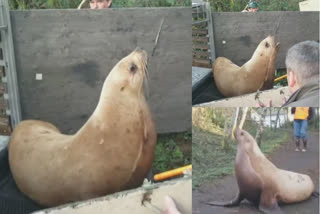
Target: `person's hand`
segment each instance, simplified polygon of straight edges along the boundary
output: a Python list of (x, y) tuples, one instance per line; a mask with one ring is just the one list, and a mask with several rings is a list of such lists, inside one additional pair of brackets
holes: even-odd
[(260, 99), (258, 99), (258, 104), (257, 102), (256, 107), (272, 107), (272, 100), (270, 99), (265, 103), (264, 104), (261, 100), (260, 102)]
[(287, 101), (289, 98), (289, 96), (285, 96), (287, 97), (284, 97), (282, 101), (282, 105), (284, 105)]
[(175, 203), (171, 197), (167, 196), (165, 198), (165, 212), (164, 210), (163, 214), (181, 214), (176, 207)]

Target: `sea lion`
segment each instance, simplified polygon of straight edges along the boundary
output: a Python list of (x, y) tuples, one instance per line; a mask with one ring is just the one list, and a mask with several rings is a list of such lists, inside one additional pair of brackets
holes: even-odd
[(147, 63), (147, 53), (141, 49), (137, 49), (116, 64), (107, 77), (104, 83), (98, 104), (92, 115), (79, 131), (73, 135), (64, 135), (53, 125), (44, 121), (27, 120), (20, 123), (13, 132), (9, 144), (9, 164), (14, 178), (19, 189), (33, 200), (44, 206), (54, 206), (69, 202), (92, 198), (139, 186), (143, 181), (151, 167), (156, 143), (156, 133), (149, 109), (144, 94), (143, 83), (147, 73), (146, 67)]
[(274, 83), (275, 71), (275, 62), (278, 51), (280, 47), (280, 43), (275, 44), (274, 37), (270, 36), (261, 41), (250, 60), (240, 67), (233, 63), (229, 59), (222, 57), (218, 57), (215, 61), (212, 68), (215, 83), (219, 91), (226, 97), (232, 97), (255, 92), (259, 90), (263, 90), (272, 88)]
[(308, 199), (314, 191), (314, 185), (311, 179), (308, 175), (293, 172), (284, 170), (278, 168), (267, 159), (261, 151), (253, 137), (247, 132), (238, 128), (237, 128), (234, 135), (238, 144), (237, 147), (237, 151), (235, 163), (235, 172), (239, 189), (239, 193), (232, 201), (224, 203), (216, 202), (207, 202), (207, 204), (217, 206), (234, 206), (239, 205), (242, 200), (246, 199), (259, 207), (259, 210), (265, 213), (282, 213), (278, 203), (293, 203), (302, 201)]

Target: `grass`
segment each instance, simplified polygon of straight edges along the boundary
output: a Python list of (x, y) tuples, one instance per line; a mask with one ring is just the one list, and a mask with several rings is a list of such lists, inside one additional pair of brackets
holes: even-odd
[[(233, 174), (234, 170), (234, 162), (236, 154), (236, 145), (235, 140), (231, 142), (227, 150), (223, 150), (221, 146), (221, 142), (223, 138), (223, 135), (221, 135), (221, 130), (217, 130), (209, 132), (201, 130), (196, 127), (193, 127), (193, 133), (192, 131), (193, 139), (192, 149), (193, 177), (193, 188), (196, 188), (203, 184), (211, 182), (216, 179), (221, 178), (227, 175)], [(261, 151), (267, 154), (272, 152), (276, 150), (283, 143), (288, 139), (288, 135), (286, 131), (282, 130), (278, 130), (276, 131), (266, 128), (263, 134), (262, 145)], [(256, 131), (253, 124), (249, 124), (243, 128), (254, 136)]]
[(203, 183), (209, 182), (209, 181), (232, 173), (233, 169), (233, 162), (236, 152), (236, 147), (235, 143), (232, 143), (228, 151), (224, 151), (221, 147), (222, 135), (215, 133), (202, 131), (194, 126), (192, 131), (193, 139), (192, 149), (193, 179), (193, 186), (196, 187)]
[(191, 153), (192, 141), (191, 132), (181, 132), (183, 133), (163, 134), (158, 136), (158, 140), (156, 148), (155, 157), (153, 164), (153, 173), (157, 173), (165, 171), (184, 166), (185, 165), (191, 164), (191, 160), (192, 152)]

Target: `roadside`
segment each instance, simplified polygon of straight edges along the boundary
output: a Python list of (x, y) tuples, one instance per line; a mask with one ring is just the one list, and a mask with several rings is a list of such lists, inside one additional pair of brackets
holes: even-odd
[[(201, 202), (214, 201), (224, 201), (231, 200), (238, 192), (237, 182), (234, 175), (229, 175), (203, 184), (198, 187), (193, 189), (193, 213), (209, 214), (213, 213), (226, 214), (233, 213), (248, 214), (259, 213), (258, 210), (247, 201), (242, 202), (240, 207), (228, 208), (209, 206)], [(268, 157), (277, 167), (288, 170), (300, 173), (308, 174), (314, 182), (316, 190), (319, 190), (319, 136), (316, 132), (309, 133), (309, 145), (307, 153), (294, 152), (295, 146), (292, 142), (292, 137), (290, 137), (274, 152), (270, 155)], [(280, 205), (284, 213), (305, 214), (310, 214), (319, 213), (319, 198), (312, 197), (304, 202), (287, 205)]]

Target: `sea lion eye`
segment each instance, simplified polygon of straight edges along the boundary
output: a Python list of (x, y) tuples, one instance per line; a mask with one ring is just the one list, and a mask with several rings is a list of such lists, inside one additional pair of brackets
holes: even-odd
[(137, 70), (137, 66), (134, 64), (133, 63), (130, 67), (130, 72), (134, 74), (134, 72), (135, 74)]
[(267, 48), (269, 47), (269, 43), (267, 41), (265, 44), (266, 49)]

